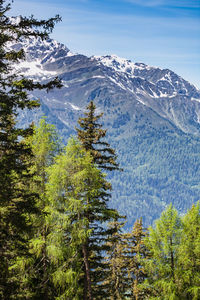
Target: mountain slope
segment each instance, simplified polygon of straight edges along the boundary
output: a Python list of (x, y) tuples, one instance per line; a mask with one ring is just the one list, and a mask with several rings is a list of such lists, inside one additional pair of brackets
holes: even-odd
[(117, 149), (120, 164), (124, 168), (124, 172), (110, 176), (113, 184), (113, 196), (110, 204), (128, 216), (128, 227), (134, 222), (135, 217), (143, 216), (145, 224), (150, 224), (171, 201), (182, 213), (195, 201), (200, 200), (200, 185), (199, 162), (200, 144), (199, 140), (200, 130), (200, 91), (172, 71), (148, 66), (142, 63), (133, 63), (128, 60), (120, 58), (115, 55), (89, 58), (83, 55), (71, 53), (68, 48), (52, 40), (43, 41), (35, 38), (28, 41), (24, 40), (18, 44), (9, 46), (16, 49), (24, 48), (28, 60), (16, 65), (16, 71), (34, 79), (45, 81), (58, 75), (62, 80), (64, 87), (60, 90), (55, 90), (48, 93), (42, 92), (33, 92), (31, 97), (39, 97), (41, 101), (41, 108), (35, 112), (22, 111), (19, 122), (25, 126), (33, 119), (37, 120), (43, 114), (47, 115), (50, 122), (54, 123), (66, 139), (74, 130), (78, 117), (82, 115), (85, 107), (90, 100), (94, 100), (98, 111), (104, 111), (103, 124), (108, 130), (108, 139), (112, 146)]

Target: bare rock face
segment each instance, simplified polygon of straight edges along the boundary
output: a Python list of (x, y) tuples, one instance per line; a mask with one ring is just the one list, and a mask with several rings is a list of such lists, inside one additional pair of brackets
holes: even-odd
[(199, 172), (200, 158), (200, 91), (191, 84), (170, 70), (151, 67), (142, 63), (134, 63), (128, 60), (113, 55), (88, 57), (78, 54), (74, 54), (66, 47), (53, 40), (43, 40), (33, 38), (14, 45), (8, 45), (15, 49), (24, 48), (26, 55), (26, 61), (19, 63), (15, 68), (18, 73), (39, 81), (44, 82), (56, 76), (61, 77), (64, 88), (47, 93), (34, 91), (30, 96), (40, 98), (41, 108), (32, 112), (24, 111), (20, 112), (19, 124), (25, 126), (33, 120), (37, 121), (44, 114), (48, 117), (48, 121), (56, 125), (65, 140), (73, 132), (79, 118), (83, 113), (85, 108), (89, 101), (94, 100), (97, 107), (98, 112), (104, 112), (103, 123), (105, 128), (108, 128), (108, 140), (117, 151), (120, 163), (125, 172), (109, 175), (113, 185), (113, 192), (110, 205), (129, 217), (127, 226), (131, 226), (134, 222), (136, 217), (143, 217), (144, 223), (148, 225), (159, 216), (162, 210), (171, 202), (183, 213), (190, 207), (192, 203), (200, 199), (200, 176)]

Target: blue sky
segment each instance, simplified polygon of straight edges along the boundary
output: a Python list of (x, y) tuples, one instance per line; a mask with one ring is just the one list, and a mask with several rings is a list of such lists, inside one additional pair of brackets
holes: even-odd
[(32, 14), (36, 17), (41, 18), (47, 18), (59, 13), (62, 17), (62, 22), (56, 25), (54, 32), (52, 37), (66, 45), (71, 51), (81, 53), (89, 56), (94, 55), (116, 54), (116, 55), (130, 59), (134, 62), (142, 62), (154, 66), (158, 66), (162, 68), (169, 68), (184, 78), (200, 88), (200, 0), (15, 0), (12, 6), (11, 15), (17, 15), (19, 14), (28, 16)]

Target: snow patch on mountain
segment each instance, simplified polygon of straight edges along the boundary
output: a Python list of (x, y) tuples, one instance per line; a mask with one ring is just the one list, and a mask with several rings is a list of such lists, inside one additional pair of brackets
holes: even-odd
[(197, 98), (193, 98), (192, 96), (191, 100), (194, 101), (200, 102), (200, 97), (199, 99)]
[(23, 49), (26, 57), (25, 61), (20, 61), (15, 67), (18, 72), (24, 74), (29, 77), (30, 76), (37, 76), (35, 77), (41, 76), (41, 80), (44, 80), (51, 76), (55, 76), (58, 75), (56, 69), (52, 70), (47, 70), (49, 69), (45, 67), (51, 64), (56, 63), (60, 60), (62, 60), (68, 57), (76, 56), (77, 54), (73, 53), (64, 45), (52, 39), (43, 39), (39, 37), (31, 37), (27, 38), (22, 38), (19, 42), (14, 44), (8, 41), (6, 48), (16, 51)]
[(109, 78), (114, 84), (118, 86), (124, 90), (128, 89), (122, 85), (124, 84), (121, 84), (118, 80), (118, 82), (113, 78), (109, 76), (106, 78)]
[(71, 103), (69, 103), (73, 110), (80, 111), (81, 109), (81, 108)]
[(31, 61), (23, 61), (19, 64), (16, 64), (15, 67), (16, 72), (17, 72), (24, 75), (28, 77), (37, 76), (35, 77), (40, 77), (40, 79), (44, 80), (49, 78), (50, 77), (58, 75), (56, 71), (50, 71), (44, 70), (43, 65), (42, 65), (40, 60), (38, 58), (37, 60)]
[(143, 69), (150, 70), (155, 68), (153, 67), (151, 67), (143, 63), (134, 63), (130, 60), (125, 59), (127, 58), (122, 58), (114, 54), (112, 55), (96, 56), (92, 56), (92, 59), (94, 59), (101, 63), (107, 67), (111, 68), (118, 72), (121, 72), (126, 73), (132, 77), (137, 77), (133, 74), (135, 73), (135, 69), (140, 70), (145, 70)]

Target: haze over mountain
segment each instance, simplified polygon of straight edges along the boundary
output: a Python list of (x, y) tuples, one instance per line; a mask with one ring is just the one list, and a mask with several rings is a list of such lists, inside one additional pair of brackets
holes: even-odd
[(104, 127), (108, 129), (107, 137), (113, 148), (117, 150), (119, 162), (124, 171), (109, 175), (113, 186), (113, 192), (110, 204), (128, 217), (127, 227), (131, 226), (136, 217), (143, 217), (144, 223), (148, 226), (171, 201), (183, 214), (192, 203), (200, 199), (200, 174), (199, 170), (200, 160), (200, 92), (191, 84), (170, 70), (149, 66), (143, 63), (134, 63), (128, 60), (113, 55), (88, 57), (78, 54), (74, 54), (66, 47), (51, 39), (42, 41), (39, 37), (8, 46), (15, 49), (24, 48), (27, 60), (16, 65), (16, 71), (30, 78), (44, 82), (56, 76), (62, 79), (63, 89), (52, 91), (48, 93), (34, 91), (30, 97), (40, 97), (41, 107), (33, 112), (23, 111), (20, 115), (19, 122), (25, 126), (33, 120), (37, 121), (43, 114), (47, 115), (49, 122), (55, 124), (65, 140), (74, 132), (78, 117), (82, 116), (85, 108), (89, 101), (94, 100), (98, 112), (105, 112), (102, 120)]

